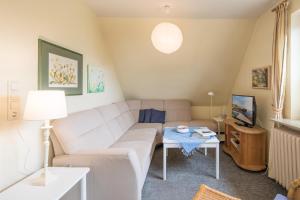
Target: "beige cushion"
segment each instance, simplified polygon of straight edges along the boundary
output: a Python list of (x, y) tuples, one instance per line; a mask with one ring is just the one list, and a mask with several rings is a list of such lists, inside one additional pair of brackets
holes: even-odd
[(163, 124), (159, 123), (137, 123), (133, 125), (130, 129), (131, 130), (137, 129), (152, 128), (156, 129), (156, 130), (158, 134), (162, 134), (162, 130)]
[(118, 108), (116, 104), (108, 104), (110, 105), (101, 106), (96, 108), (96, 110), (98, 110), (102, 115), (106, 122), (110, 121), (110, 120), (114, 119), (120, 115), (121, 113)]
[(166, 122), (163, 126), (163, 128), (170, 127), (175, 127), (181, 125), (189, 126), (189, 122), (187, 121), (176, 121), (172, 122)]
[(200, 126), (207, 127), (211, 130), (215, 132), (217, 132), (217, 123), (215, 121), (207, 119), (202, 119), (204, 120), (193, 120), (189, 122), (189, 126), (199, 127)]
[[(109, 148), (103, 150), (86, 154), (70, 155), (56, 156), (53, 161), (54, 166), (90, 167), (90, 171), (87, 177), (87, 192), (89, 200), (141, 200), (141, 192), (144, 180), (145, 173), (142, 172), (139, 159), (135, 151), (131, 149), (113, 148)], [(67, 199), (74, 200), (80, 198), (80, 187), (73, 193), (77, 194)]]
[(118, 142), (120, 141), (124, 142), (125, 141), (145, 141), (153, 143), (155, 139), (157, 132), (157, 130), (153, 128), (142, 128), (144, 129), (140, 129), (128, 130), (118, 141)]
[(77, 113), (71, 114), (66, 118), (61, 119), (53, 121), (53, 130), (57, 137), (57, 138), (66, 154), (73, 154), (79, 151), (84, 150), (94, 150), (106, 148), (112, 145), (114, 141), (114, 138), (107, 127), (102, 116), (101, 116), (99, 112), (94, 109), (90, 110), (82, 111)]
[(130, 129), (130, 130), (141, 129), (148, 128), (152, 128), (156, 129), (157, 134), (156, 137), (156, 142), (157, 144), (161, 144), (162, 143), (163, 129), (163, 124), (159, 123), (137, 123), (133, 125)]
[(50, 137), (53, 147), (54, 154), (55, 156), (64, 155), (65, 153), (62, 148), (62, 147), (57, 138), (53, 130), (51, 128), (51, 132)]
[(141, 108), (141, 100), (128, 100), (126, 101), (130, 111), (131, 111), (132, 114), (134, 118), (135, 122), (138, 122), (139, 116), (139, 111)]
[(117, 117), (117, 120), (122, 131), (122, 133), (125, 133), (130, 127), (134, 125), (135, 121), (133, 116), (131, 112), (130, 113), (129, 108), (126, 102), (124, 101), (120, 102), (115, 103), (120, 113), (121, 113), (120, 116)]
[(142, 100), (141, 109), (154, 109), (163, 111), (164, 109), (164, 101), (162, 100)]
[(131, 111), (126, 111), (128, 112), (123, 113), (118, 117), (117, 118), (119, 125), (122, 131), (122, 133), (125, 133), (129, 128), (133, 126), (135, 122), (134, 123), (134, 119), (131, 113), (129, 112)]
[(127, 101), (123, 101), (115, 103), (114, 103), (117, 107), (119, 109), (120, 113), (123, 113), (129, 111), (129, 108), (126, 102)]
[(141, 167), (142, 172), (144, 172), (146, 167), (146, 162), (151, 156), (152, 143), (147, 141), (120, 141), (113, 144), (111, 148), (122, 148), (131, 149), (135, 151), (138, 157), (139, 162)]
[(107, 126), (114, 137), (115, 141), (119, 139), (123, 134), (124, 132), (120, 126), (118, 119), (119, 115), (120, 117), (120, 112), (117, 106), (118, 105), (112, 104), (108, 104), (110, 105), (102, 106), (95, 109), (100, 112), (104, 119), (107, 125)]
[(185, 100), (165, 100), (166, 122), (181, 121), (190, 121), (191, 119), (191, 104), (189, 101)]

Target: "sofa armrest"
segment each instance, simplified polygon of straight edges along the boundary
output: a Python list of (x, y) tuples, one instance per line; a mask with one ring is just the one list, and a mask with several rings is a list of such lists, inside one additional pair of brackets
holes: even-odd
[(136, 152), (130, 149), (112, 148), (94, 152), (86, 152), (79, 155), (66, 155), (58, 156), (53, 159), (53, 165), (55, 166), (90, 167), (90, 172), (88, 175), (87, 182), (88, 200), (101, 199), (112, 199), (135, 200), (140, 200), (142, 187), (141, 178), (141, 169)]

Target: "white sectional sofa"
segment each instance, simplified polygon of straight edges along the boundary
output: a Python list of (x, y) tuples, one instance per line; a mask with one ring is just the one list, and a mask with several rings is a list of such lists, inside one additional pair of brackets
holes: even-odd
[[(66, 118), (53, 121), (54, 126), (51, 138), (54, 150), (54, 157), (52, 162), (54, 166), (86, 166), (91, 168), (87, 181), (88, 200), (140, 200), (143, 186), (150, 164), (151, 160), (156, 144), (162, 142), (162, 133), (163, 127), (172, 126), (183, 124), (198, 126), (207, 126), (214, 130), (216, 129), (216, 125), (212, 122), (207, 120), (201, 121), (193, 121), (191, 118), (191, 106), (189, 101), (181, 100), (129, 100), (71, 114)], [(166, 124), (153, 123), (137, 123), (139, 110), (148, 108), (152, 108), (166, 111)]]

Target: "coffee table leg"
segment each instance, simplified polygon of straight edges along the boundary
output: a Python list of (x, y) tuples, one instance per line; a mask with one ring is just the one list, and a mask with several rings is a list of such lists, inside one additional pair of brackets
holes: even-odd
[(207, 156), (207, 148), (205, 148), (205, 156)]
[(166, 166), (167, 168), (166, 164), (167, 165), (166, 161), (167, 163), (167, 149), (165, 145), (163, 145), (163, 180), (166, 180)]
[(216, 149), (216, 179), (219, 179), (219, 144), (217, 144)]

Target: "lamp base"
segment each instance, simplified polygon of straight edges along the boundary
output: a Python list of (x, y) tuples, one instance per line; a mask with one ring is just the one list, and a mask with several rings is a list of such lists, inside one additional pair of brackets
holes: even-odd
[(45, 169), (44, 169), (42, 173), (41, 173), (39, 177), (35, 177), (37, 178), (33, 179), (32, 184), (34, 186), (46, 186), (57, 179), (57, 176), (51, 173), (49, 170)]

